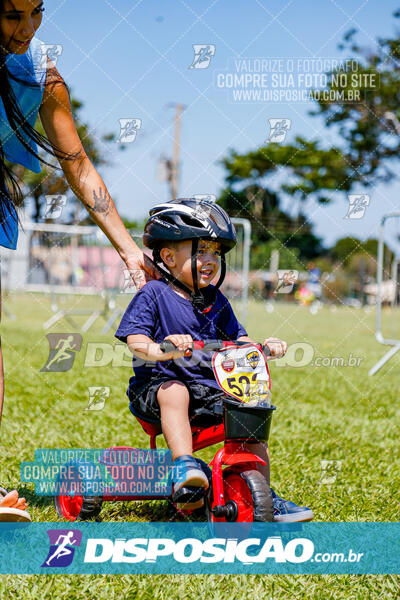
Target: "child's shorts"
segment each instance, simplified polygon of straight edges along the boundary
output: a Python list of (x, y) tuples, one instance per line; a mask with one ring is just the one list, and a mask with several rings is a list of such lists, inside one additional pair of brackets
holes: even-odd
[[(222, 398), (225, 396), (223, 392), (195, 382), (186, 383), (182, 382), (188, 389), (190, 398), (189, 409), (189, 420), (191, 425), (205, 427), (211, 426), (223, 422), (223, 405)], [(127, 392), (132, 407), (134, 411), (140, 417), (142, 415), (144, 420), (148, 419), (161, 421), (160, 408), (157, 399), (157, 393), (161, 385), (166, 382), (172, 380), (169, 378), (159, 378), (138, 387), (130, 386)]]

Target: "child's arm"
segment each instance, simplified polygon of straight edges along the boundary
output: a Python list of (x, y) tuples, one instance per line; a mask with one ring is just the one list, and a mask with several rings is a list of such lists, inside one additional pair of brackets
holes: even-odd
[[(268, 347), (270, 351), (270, 356), (266, 359), (282, 358), (286, 354), (287, 348), (287, 342), (283, 341), (278, 338), (268, 338), (264, 340), (263, 345)], [(242, 336), (238, 338), (238, 341), (243, 341), (251, 343), (255, 342), (247, 336)]]
[(132, 334), (127, 336), (127, 344), (132, 353), (139, 358), (149, 361), (165, 361), (185, 356), (193, 341), (191, 336), (186, 334), (176, 334), (168, 336), (165, 339), (169, 340), (176, 346), (177, 350), (173, 352), (163, 353), (160, 348), (160, 344), (156, 343), (149, 337), (143, 334)]

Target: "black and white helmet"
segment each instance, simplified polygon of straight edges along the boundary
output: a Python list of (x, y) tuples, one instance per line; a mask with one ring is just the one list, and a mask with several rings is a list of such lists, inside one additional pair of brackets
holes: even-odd
[[(164, 278), (189, 294), (194, 306), (203, 312), (210, 310), (215, 301), (217, 291), (224, 279), (226, 272), (225, 254), (236, 245), (237, 240), (235, 228), (230, 218), (223, 208), (206, 199), (186, 198), (181, 198), (172, 201), (158, 204), (150, 210), (150, 217), (146, 223), (143, 238), (144, 245), (153, 250), (153, 258)], [(192, 251), (191, 266), (193, 282), (193, 291), (174, 277), (165, 268), (160, 256), (160, 242), (171, 241), (178, 242), (192, 239)], [(196, 263), (196, 257), (199, 239), (208, 239), (221, 243), (221, 268), (219, 280), (212, 289), (200, 290), (198, 286)]]
[(237, 244), (236, 232), (231, 220), (225, 210), (211, 201), (205, 199), (187, 198), (180, 198), (173, 201), (158, 204), (150, 210), (150, 217), (147, 222), (144, 231), (143, 242), (145, 246), (152, 249), (157, 247), (160, 241), (180, 241), (198, 239), (208, 239), (220, 242), (222, 252), (227, 252)]

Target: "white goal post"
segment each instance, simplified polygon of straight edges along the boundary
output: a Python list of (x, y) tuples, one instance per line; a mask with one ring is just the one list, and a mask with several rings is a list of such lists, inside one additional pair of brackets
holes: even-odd
[[(385, 364), (400, 350), (400, 339), (390, 339), (384, 336), (382, 330), (382, 307), (384, 295), (383, 292), (384, 279), (383, 281), (384, 269), (384, 243), (385, 225), (389, 219), (400, 219), (400, 212), (392, 212), (382, 216), (379, 233), (377, 273), (377, 293), (376, 316), (376, 331), (375, 335), (378, 342), (385, 345), (389, 345), (393, 347), (368, 371), (370, 376), (374, 375)], [(400, 260), (400, 256), (397, 256), (392, 263), (391, 274), (391, 295), (390, 302), (393, 310), (398, 304), (399, 290), (399, 272), (398, 267)]]

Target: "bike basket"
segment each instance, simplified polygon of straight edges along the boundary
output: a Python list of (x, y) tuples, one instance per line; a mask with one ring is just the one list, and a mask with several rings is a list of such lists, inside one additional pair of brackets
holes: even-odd
[(267, 407), (249, 406), (245, 404), (237, 403), (224, 400), (224, 417), (225, 439), (235, 439), (259, 441), (268, 442), (271, 424), (273, 412), (276, 408), (275, 406)]

